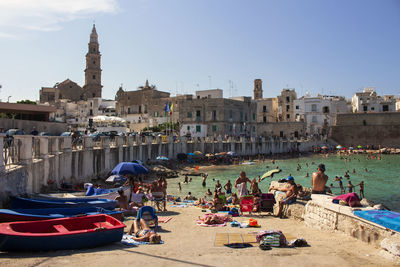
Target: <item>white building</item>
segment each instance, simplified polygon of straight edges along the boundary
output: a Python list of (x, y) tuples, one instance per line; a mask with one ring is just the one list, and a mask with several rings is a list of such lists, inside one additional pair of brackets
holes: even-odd
[(196, 91), (196, 97), (197, 99), (208, 98), (223, 98), (223, 90), (221, 89), (211, 89), (209, 90), (204, 90)]
[(392, 112), (396, 111), (396, 100), (393, 95), (378, 96), (376, 92), (374, 87), (368, 87), (361, 92), (355, 93), (352, 99), (352, 110), (354, 113), (361, 112), (372, 112), (376, 113), (385, 112)]
[(307, 95), (293, 101), (294, 111), (296, 121), (302, 121), (306, 122), (307, 128), (305, 133), (312, 134), (326, 134), (327, 128), (335, 123), (336, 115), (340, 113), (347, 113), (349, 112), (346, 99), (344, 97), (332, 96), (324, 96), (320, 95), (313, 97)]
[(182, 124), (180, 131), (180, 136), (200, 137), (206, 137), (207, 135), (207, 125), (205, 124)]

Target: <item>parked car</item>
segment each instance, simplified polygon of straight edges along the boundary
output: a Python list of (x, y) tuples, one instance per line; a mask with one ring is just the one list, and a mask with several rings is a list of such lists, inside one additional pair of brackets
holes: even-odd
[(39, 136), (56, 136), (54, 134), (47, 132), (41, 132), (40, 131)]
[(102, 136), (106, 136), (104, 133), (96, 132), (89, 135), (89, 136), (93, 138), (93, 141), (100, 141), (100, 140)]
[(63, 132), (63, 134), (62, 132), (60, 136), (65, 136), (63, 137), (68, 136), (72, 136), (73, 133), (71, 132)]
[(11, 137), (15, 135), (25, 135), (24, 131), (19, 129), (10, 129), (6, 131), (6, 137)]

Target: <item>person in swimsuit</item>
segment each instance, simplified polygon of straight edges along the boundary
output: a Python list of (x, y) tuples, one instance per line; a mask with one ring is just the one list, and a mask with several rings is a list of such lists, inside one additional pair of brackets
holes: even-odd
[(348, 192), (351, 193), (353, 192), (354, 185), (350, 182), (352, 181), (348, 181)]
[(206, 191), (206, 195), (207, 195), (211, 196), (212, 194), (212, 193), (208, 187), (207, 193)]
[(206, 187), (206, 180), (208, 175), (206, 174), (203, 175), (202, 186), (205, 187)]
[(364, 181), (362, 181), (357, 185), (360, 186), (359, 193), (360, 191), (360, 197), (362, 198), (366, 197), (364, 195)]
[(152, 230), (150, 228), (144, 219), (141, 219), (139, 223), (136, 219), (133, 222), (131, 227), (129, 231), (129, 235), (133, 235), (132, 239), (136, 241), (145, 242), (149, 242), (153, 244), (159, 244), (161, 241), (161, 236), (156, 233)]
[(219, 180), (218, 179), (215, 186), (215, 190), (220, 191), (222, 190), (222, 186)]
[(289, 204), (287, 205), (294, 203), (296, 200), (297, 195), (298, 191), (297, 192), (298, 188), (294, 181), (294, 177), (290, 176), (285, 180), (291, 185), (287, 188), (281, 188), (271, 187), (270, 190), (276, 190), (284, 192), (286, 192), (286, 196), (283, 200), (279, 201), (279, 205), (278, 212), (276, 216), (282, 218), (282, 216), (283, 208), (284, 204)]
[(311, 182), (312, 184), (312, 194), (325, 194), (325, 187), (328, 180), (328, 176), (324, 173), (325, 171), (325, 166), (324, 164), (320, 164), (318, 167), (318, 171), (314, 173), (313, 173)]
[(228, 181), (224, 186), (225, 191), (226, 189), (226, 194), (231, 194), (232, 192), (232, 185), (229, 179)]

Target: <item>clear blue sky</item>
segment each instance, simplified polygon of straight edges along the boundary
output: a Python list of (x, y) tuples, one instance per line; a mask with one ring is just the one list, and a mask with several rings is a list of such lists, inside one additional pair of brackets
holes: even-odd
[[(224, 96), (252, 95), (254, 78), (263, 79), (264, 97), (274, 97), (285, 87), (295, 88), (299, 96), (308, 92), (350, 96), (362, 87), (375, 86), (379, 94), (400, 94), (400, 1), (335, 0), (291, 0), (274, 1), (260, 0), (146, 0), (0, 0), (0, 83), (3, 87), (0, 93), (0, 99), (5, 102), (10, 95), (12, 102), (21, 99), (39, 99), (39, 89), (43, 86), (51, 86), (68, 78), (83, 86), (84, 80), (85, 56), (93, 21), (95, 20), (102, 55), (103, 83), (103, 98), (113, 98), (120, 84), (127, 90), (134, 90), (148, 79), (161, 90), (175, 93), (192, 93), (198, 89), (209, 89), (211, 80), (211, 87), (224, 89)], [(230, 92), (229, 80), (233, 81), (235, 89)]]

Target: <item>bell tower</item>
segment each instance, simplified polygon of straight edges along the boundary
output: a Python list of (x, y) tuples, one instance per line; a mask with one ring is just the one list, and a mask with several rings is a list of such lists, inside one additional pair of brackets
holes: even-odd
[(262, 99), (263, 98), (262, 81), (261, 79), (255, 79), (254, 82), (254, 100)]
[(102, 93), (101, 76), (101, 55), (99, 49), (98, 37), (94, 23), (93, 26), (92, 31), (90, 35), (90, 41), (88, 45), (88, 52), (86, 55), (85, 83), (83, 87), (84, 91), (84, 97), (85, 99), (97, 97), (102, 97)]

